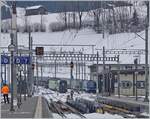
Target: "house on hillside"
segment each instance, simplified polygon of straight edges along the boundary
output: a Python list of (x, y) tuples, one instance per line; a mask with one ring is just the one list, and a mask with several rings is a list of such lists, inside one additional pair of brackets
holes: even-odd
[(27, 27), (28, 25), (27, 20), (27, 16), (37, 15), (41, 15), (40, 25), (36, 24), (34, 28), (34, 31), (39, 32), (37, 31), (45, 32), (46, 30), (46, 29), (43, 22), (43, 15), (49, 14), (48, 13), (47, 9), (43, 6), (41, 5), (37, 5), (39, 6), (34, 6), (28, 7), (26, 8), (25, 13), (26, 18), (25, 22), (26, 26), (25, 24), (26, 28), (25, 29), (26, 32), (28, 28)]
[(39, 6), (35, 6), (27, 7), (26, 10), (26, 15), (25, 13), (26, 16), (35, 15), (43, 15), (47, 14), (47, 9), (43, 6), (41, 5), (37, 5)]

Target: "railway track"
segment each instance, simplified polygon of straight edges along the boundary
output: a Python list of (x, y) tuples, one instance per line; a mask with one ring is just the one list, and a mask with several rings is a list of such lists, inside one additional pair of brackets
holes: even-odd
[[(87, 118), (81, 113), (79, 112), (81, 111), (79, 111), (71, 106), (70, 106), (64, 102), (62, 102), (59, 98), (55, 96), (51, 93), (52, 94), (48, 95), (50, 100), (49, 105), (50, 110), (55, 113), (59, 114), (62, 118), (67, 118), (67, 114), (73, 113), (74, 114), (80, 117), (81, 118)], [(130, 111), (126, 109), (124, 109), (120, 107), (115, 106), (110, 104), (107, 104), (103, 102), (97, 102), (101, 105), (104, 112), (107, 112), (111, 114), (117, 114), (125, 118), (150, 118), (147, 116), (141, 115), (141, 114)], [(45, 94), (49, 94), (47, 91)]]
[[(80, 117), (81, 118), (87, 118), (83, 115), (77, 110), (73, 108), (64, 102), (63, 102), (55, 96), (52, 94), (51, 95), (52, 97), (49, 96), (50, 101), (49, 104), (49, 109), (53, 112), (58, 114), (63, 118), (67, 118), (67, 114), (70, 114), (71, 113), (76, 115)], [(48, 94), (48, 92), (45, 93)]]
[(56, 103), (58, 102), (56, 102), (51, 99), (50, 98), (51, 102), (49, 105), (50, 108), (52, 112), (59, 114), (61, 117), (66, 117), (64, 118), (68, 117), (63, 113), (65, 112), (61, 110), (63, 109), (59, 107), (61, 106)]

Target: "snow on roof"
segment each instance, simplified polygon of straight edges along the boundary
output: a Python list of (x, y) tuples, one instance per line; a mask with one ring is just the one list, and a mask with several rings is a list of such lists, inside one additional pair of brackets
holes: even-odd
[(35, 6), (27, 7), (26, 10), (37, 9), (44, 6), (40, 5), (37, 5), (39, 6)]

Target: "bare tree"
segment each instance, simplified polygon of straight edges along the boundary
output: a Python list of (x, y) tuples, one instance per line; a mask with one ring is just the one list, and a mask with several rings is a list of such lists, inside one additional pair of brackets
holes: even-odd
[(78, 0), (77, 4), (78, 10), (79, 23), (79, 30), (82, 26), (82, 21), (83, 11), (82, 11)]
[(67, 19), (67, 15), (66, 6), (64, 6), (63, 10), (64, 8), (64, 12), (60, 13), (59, 16), (60, 20), (65, 24), (65, 28), (69, 27), (67, 25), (68, 20)]

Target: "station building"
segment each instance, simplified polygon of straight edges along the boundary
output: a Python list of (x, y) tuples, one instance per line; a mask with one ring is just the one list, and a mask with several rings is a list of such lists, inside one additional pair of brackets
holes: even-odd
[[(118, 92), (120, 89), (120, 95), (129, 96), (135, 96), (136, 94), (136, 88), (137, 90), (137, 94), (138, 96), (142, 96), (145, 95), (145, 64), (138, 64), (136, 68), (135, 64), (120, 64), (120, 66), (117, 64), (105, 64), (105, 71), (103, 74), (103, 64), (99, 64), (98, 67), (98, 76), (97, 75), (97, 66), (96, 64), (89, 66), (90, 70), (90, 78), (91, 80), (95, 80), (98, 84), (98, 88), (100, 93), (104, 93), (103, 92), (110, 95), (113, 94), (113, 95), (117, 95), (119, 94)], [(105, 77), (104, 79), (104, 83), (105, 85), (103, 87), (103, 76)], [(98, 78), (98, 82), (97, 80), (97, 76)], [(119, 76), (120, 78), (117, 77)]]

